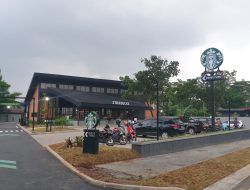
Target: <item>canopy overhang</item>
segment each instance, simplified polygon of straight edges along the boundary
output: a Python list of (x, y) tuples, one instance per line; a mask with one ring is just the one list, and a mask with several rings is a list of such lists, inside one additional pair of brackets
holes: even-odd
[(61, 98), (73, 104), (74, 106), (79, 107), (88, 107), (109, 108), (130, 109), (147, 109), (147, 108), (144, 102), (134, 101), (129, 100), (119, 97), (98, 93), (84, 92), (71, 90), (67, 90), (55, 88), (49, 88), (45, 91), (48, 95), (48, 96), (56, 98)]

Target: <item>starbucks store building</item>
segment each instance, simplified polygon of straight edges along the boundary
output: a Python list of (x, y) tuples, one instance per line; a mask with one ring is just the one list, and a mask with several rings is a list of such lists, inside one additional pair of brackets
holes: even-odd
[(47, 118), (52, 119), (62, 116), (67, 116), (73, 120), (82, 121), (90, 111), (96, 111), (101, 119), (106, 119), (110, 120), (119, 118), (124, 119), (132, 119), (136, 117), (139, 119), (143, 119), (145, 114), (146, 107), (144, 102), (129, 100), (122, 98), (122, 93), (126, 92), (126, 88), (122, 85), (121, 81), (110, 80), (90, 78), (41, 73), (34, 73), (26, 96), (25, 103), (26, 107), (25, 110), (27, 119), (32, 121), (33, 115), (38, 123)]

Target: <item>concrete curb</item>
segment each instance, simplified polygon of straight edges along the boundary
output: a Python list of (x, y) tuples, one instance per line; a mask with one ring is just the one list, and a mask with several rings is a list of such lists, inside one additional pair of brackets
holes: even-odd
[(18, 128), (19, 127), (28, 134), (31, 135), (32, 135), (32, 132), (31, 132), (24, 127), (22, 126), (18, 123), (17, 124)]
[(94, 179), (84, 174), (79, 171), (74, 167), (66, 161), (49, 147), (49, 146), (44, 147), (54, 156), (65, 166), (71, 170), (74, 173), (87, 182), (93, 185), (101, 187), (105, 187), (117, 189), (122, 190), (184, 190), (184, 189), (176, 187), (152, 187), (146, 186), (128, 185), (120, 184), (105, 182), (97, 180)]
[(250, 176), (250, 164), (244, 167), (232, 174), (213, 184), (204, 189), (205, 190), (230, 190), (234, 188), (241, 182), (249, 176)]
[(19, 127), (25, 132), (33, 138), (38, 144), (44, 148), (46, 148), (41, 144), (40, 143), (37, 139), (36, 140), (33, 136), (33, 133), (28, 130), (24, 127), (19, 124), (16, 125)]

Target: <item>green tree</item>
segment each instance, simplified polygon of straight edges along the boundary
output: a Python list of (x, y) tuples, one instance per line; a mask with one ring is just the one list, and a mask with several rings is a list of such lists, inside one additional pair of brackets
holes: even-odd
[[(186, 81), (179, 80), (176, 82), (171, 83), (171, 87), (170, 85), (166, 90), (166, 101), (171, 102), (171, 104), (168, 103), (165, 111), (167, 115), (172, 115), (187, 116), (187, 115), (191, 116), (195, 116), (199, 114), (203, 115), (207, 115), (206, 103), (206, 99), (204, 99), (206, 89), (203, 83), (200, 82), (198, 78), (194, 79), (189, 79)], [(173, 113), (173, 109), (174, 107), (174, 111)]]
[[(174, 106), (175, 110), (174, 115), (190, 115), (194, 116), (203, 115), (201, 116), (209, 115), (210, 113), (211, 90), (209, 82), (202, 82), (200, 78), (195, 79), (189, 79), (186, 81), (178, 80), (177, 82), (173, 82), (166, 92), (167, 96), (166, 101), (170, 101), (172, 106)], [(246, 95), (238, 94), (236, 90), (232, 91), (232, 85), (236, 83), (236, 71), (228, 72), (230, 71), (222, 71), (224, 76), (225, 76), (225, 80), (215, 81), (215, 104), (216, 110), (222, 107), (226, 107), (229, 97), (229, 95), (234, 102), (238, 102), (238, 105), (242, 103), (243, 99), (242, 98)], [(173, 109), (170, 108), (172, 107), (168, 107), (166, 113), (167, 114), (173, 114), (173, 112), (168, 112)], [(239, 89), (238, 92), (242, 92)]]
[(229, 86), (230, 87), (226, 89), (226, 94), (227, 92), (224, 103), (221, 107), (227, 107), (227, 104), (229, 100), (231, 104), (232, 109), (233, 108), (237, 108), (249, 106), (250, 88), (250, 81), (236, 81), (236, 82)]
[[(169, 63), (167, 59), (163, 59), (159, 56), (153, 55), (148, 59), (149, 58), (144, 58), (140, 61), (145, 65), (146, 69), (147, 70), (140, 71), (134, 74), (135, 78), (130, 78), (129, 76), (121, 77), (120, 78), (120, 79), (128, 89), (126, 93), (123, 95), (127, 98), (132, 98), (138, 100), (145, 101), (149, 109), (151, 104), (156, 102), (156, 86), (158, 82), (158, 84), (159, 89), (161, 98), (159, 99), (161, 100), (160, 105), (164, 105), (162, 101), (164, 96), (164, 92), (166, 88), (169, 83), (169, 79), (172, 77), (177, 76), (179, 72), (178, 65), (179, 67), (179, 62), (175, 61), (170, 61)], [(151, 111), (151, 115), (153, 116), (153, 114)]]
[(20, 95), (22, 94), (17, 92), (11, 93), (9, 91), (10, 85), (2, 79), (2, 77), (0, 74), (0, 110), (1, 112), (5, 110), (6, 110), (8, 105), (13, 105), (18, 106), (19, 102), (15, 101), (15, 97), (19, 96)]

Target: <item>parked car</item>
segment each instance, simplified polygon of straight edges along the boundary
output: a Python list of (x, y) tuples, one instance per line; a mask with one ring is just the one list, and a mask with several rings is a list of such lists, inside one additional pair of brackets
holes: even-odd
[(205, 126), (204, 128), (204, 123), (201, 121), (190, 118), (191, 119), (188, 119), (185, 123), (184, 121), (185, 128), (187, 133), (192, 134), (200, 133), (200, 132), (204, 130)]
[(184, 122), (179, 118), (177, 117), (170, 118), (166, 117), (163, 117), (159, 118), (163, 121), (163, 125), (166, 127), (169, 127), (175, 129), (179, 135), (180, 134), (185, 133), (186, 129), (185, 128)]
[[(201, 118), (197, 118), (193, 119), (197, 122), (200, 122), (203, 132), (204, 131), (208, 132), (213, 131), (212, 125), (212, 121), (211, 118), (203, 117), (199, 117)], [(220, 130), (220, 128), (217, 128), (215, 125), (215, 130)]]
[[(184, 132), (185, 132), (184, 124), (183, 126), (180, 121), (180, 123), (172, 119), (164, 118), (160, 118), (159, 121), (159, 135), (162, 139), (170, 137), (175, 136)], [(157, 121), (154, 117), (153, 119), (148, 119), (144, 121), (141, 123), (139, 123), (135, 126), (134, 127), (136, 131), (136, 135), (139, 136), (145, 136), (143, 137), (150, 136), (157, 136)]]

